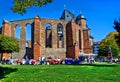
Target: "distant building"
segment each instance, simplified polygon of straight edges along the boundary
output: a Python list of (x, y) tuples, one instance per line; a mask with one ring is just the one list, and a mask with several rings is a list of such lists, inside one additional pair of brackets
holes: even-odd
[(94, 42), (93, 45), (93, 52), (94, 54), (98, 54), (99, 50), (100, 41), (96, 42)]
[[(62, 14), (60, 18), (61, 19), (55, 20), (57, 19), (40, 18), (38, 15), (34, 18), (21, 20), (11, 21), (9, 21), (3, 20), (2, 27), (2, 34), (12, 37), (16, 37), (16, 26), (19, 25), (20, 27), (20, 40), (19, 38), (20, 44), (20, 52), (18, 53), (12, 53), (13, 57), (22, 58), (26, 56), (31, 56), (31, 58), (38, 59), (39, 56), (49, 57), (50, 56), (57, 56), (61, 58), (67, 58), (65, 57), (72, 58), (76, 58), (78, 57), (80, 52), (87, 54), (93, 53), (93, 37), (91, 37), (90, 33), (90, 29), (87, 25), (86, 21), (87, 19), (83, 16), (85, 15), (80, 14), (76, 17), (75, 18), (74, 14), (69, 11), (65, 9)], [(30, 23), (32, 31), (30, 37), (31, 35), (31, 42), (26, 40), (26, 25)], [(51, 14), (52, 16), (52, 13)]]

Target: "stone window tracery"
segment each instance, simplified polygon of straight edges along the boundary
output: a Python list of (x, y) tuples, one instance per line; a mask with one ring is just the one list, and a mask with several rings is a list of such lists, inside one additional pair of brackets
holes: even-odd
[(57, 38), (58, 36), (57, 43), (57, 48), (64, 48), (64, 41), (63, 32), (63, 28), (62, 24), (59, 23), (57, 26)]

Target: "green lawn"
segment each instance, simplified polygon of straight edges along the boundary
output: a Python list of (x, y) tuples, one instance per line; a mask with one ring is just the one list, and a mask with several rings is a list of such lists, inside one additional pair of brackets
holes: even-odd
[(34, 65), (36, 66), (30, 65), (6, 65), (0, 66), (0, 82), (120, 82), (120, 65), (118, 64), (94, 64), (90, 65)]

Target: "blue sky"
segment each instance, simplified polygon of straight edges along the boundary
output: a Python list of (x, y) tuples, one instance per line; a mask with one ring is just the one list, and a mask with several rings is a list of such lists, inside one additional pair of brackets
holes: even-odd
[(39, 8), (40, 7), (32, 7), (28, 9), (27, 10), (27, 11), (23, 16), (19, 14), (11, 12), (13, 11), (9, 8), (11, 8), (13, 4), (12, 5), (13, 0), (0, 0), (0, 3), (3, 3), (0, 6), (0, 26), (1, 28), (3, 19), (5, 19), (9, 21), (18, 20), (22, 19), (33, 18), (37, 15), (42, 18), (47, 18), (58, 19), (60, 18), (62, 13), (64, 9), (64, 5), (66, 5), (66, 9), (72, 12), (77, 16), (82, 12), (82, 13), (87, 19), (87, 23), (88, 25), (91, 29), (90, 34), (94, 37), (94, 41), (99, 41), (105, 38), (105, 37), (109, 32), (114, 31), (113, 26), (114, 19), (117, 18), (117, 20), (120, 16), (120, 10), (119, 3), (120, 5), (120, 0), (55, 0), (51, 3), (43, 6)]

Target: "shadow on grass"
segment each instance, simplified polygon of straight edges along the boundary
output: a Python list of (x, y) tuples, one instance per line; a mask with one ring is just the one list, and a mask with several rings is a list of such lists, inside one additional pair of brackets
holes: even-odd
[(4, 67), (1, 67), (0, 65), (0, 79), (5, 78), (5, 76), (13, 72), (17, 71), (17, 68)]
[[(120, 67), (120, 65), (116, 64), (79, 64), (79, 66), (89, 66), (102, 67)], [(77, 64), (77, 66), (78, 66), (78, 65)]]

